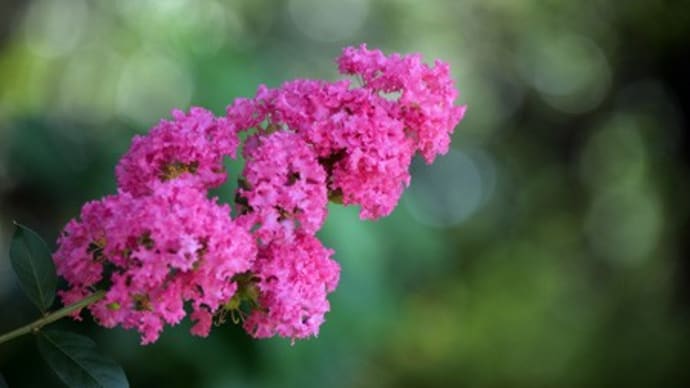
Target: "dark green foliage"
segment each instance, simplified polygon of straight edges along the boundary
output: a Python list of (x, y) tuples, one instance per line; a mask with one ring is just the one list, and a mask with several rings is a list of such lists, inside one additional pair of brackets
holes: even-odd
[(95, 343), (87, 337), (68, 332), (51, 330), (42, 332), (37, 336), (37, 342), (40, 353), (44, 359), (63, 382), (70, 387), (85, 387), (120, 388), (129, 386), (126, 376), (122, 368), (111, 359), (98, 353)]
[(44, 314), (54, 301), (57, 278), (54, 264), (47, 246), (40, 236), (30, 229), (15, 222), (16, 228), (10, 247), (10, 258), (12, 266), (19, 280), (21, 287), (27, 296)]

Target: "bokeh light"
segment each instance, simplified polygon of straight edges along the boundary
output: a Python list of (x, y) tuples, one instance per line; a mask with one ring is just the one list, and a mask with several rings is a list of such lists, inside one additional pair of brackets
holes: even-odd
[(193, 92), (193, 80), (180, 62), (162, 55), (151, 53), (138, 53), (131, 56), (123, 68), (117, 87), (117, 104), (118, 112), (123, 116), (132, 120), (141, 125), (150, 125), (156, 122), (151, 120), (152, 114), (156, 117), (166, 117), (171, 107), (188, 106)]
[(431, 166), (422, 166), (421, 160), (417, 160), (411, 169), (414, 179), (406, 195), (404, 202), (416, 221), (429, 225), (441, 227), (449, 227), (463, 222), (480, 209), (481, 205), (491, 197), (496, 182), (495, 169), (492, 160), (488, 155), (477, 149), (462, 152), (454, 150), (439, 159)]
[(555, 108), (567, 113), (580, 113), (594, 108), (600, 104), (609, 86), (609, 71), (608, 62), (601, 50), (592, 40), (584, 36), (572, 34), (553, 34), (545, 33), (536, 38), (532, 38), (525, 42), (520, 54), (520, 62), (519, 67), (523, 76), (529, 82), (538, 90), (546, 101)]
[(26, 42), (31, 51), (38, 55), (48, 57), (66, 56), (77, 47), (85, 34), (86, 25), (89, 17), (86, 3), (81, 0), (74, 0), (62, 4), (50, 1), (33, 2), (27, 12), (24, 28)]
[(342, 41), (354, 35), (364, 23), (368, 13), (369, 5), (369, 0), (289, 0), (288, 9), (290, 16), (296, 28), (311, 39), (325, 42)]

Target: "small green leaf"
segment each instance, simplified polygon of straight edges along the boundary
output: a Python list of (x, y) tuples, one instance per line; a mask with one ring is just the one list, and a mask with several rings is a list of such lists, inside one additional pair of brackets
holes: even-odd
[(70, 387), (88, 387), (111, 388), (130, 387), (127, 378), (122, 368), (111, 359), (98, 353), (95, 343), (87, 337), (73, 333), (53, 330), (39, 332), (37, 339), (39, 351), (44, 359), (63, 382)]
[(15, 222), (16, 228), (10, 247), (10, 258), (12, 266), (19, 280), (21, 287), (30, 300), (44, 313), (53, 303), (57, 281), (56, 270), (49, 249), (39, 235), (27, 227)]

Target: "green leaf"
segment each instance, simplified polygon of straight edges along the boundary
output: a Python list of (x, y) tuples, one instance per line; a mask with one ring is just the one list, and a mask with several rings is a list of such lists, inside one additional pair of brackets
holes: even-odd
[(53, 330), (41, 331), (37, 337), (39, 351), (44, 359), (63, 382), (70, 387), (94, 387), (111, 388), (130, 387), (127, 378), (122, 368), (111, 359), (98, 353), (95, 343), (87, 337), (73, 333)]
[(12, 266), (19, 280), (21, 287), (30, 300), (44, 313), (53, 303), (57, 281), (57, 277), (54, 264), (49, 250), (42, 238), (29, 228), (15, 222), (16, 228), (10, 247), (10, 258)]

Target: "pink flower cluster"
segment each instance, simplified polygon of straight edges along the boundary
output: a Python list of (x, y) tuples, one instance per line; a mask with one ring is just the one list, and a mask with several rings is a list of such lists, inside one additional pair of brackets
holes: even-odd
[(276, 334), (284, 337), (301, 338), (316, 334), (324, 319), (324, 314), (329, 311), (329, 304), (326, 298), (327, 294), (335, 290), (339, 279), (339, 265), (330, 258), (334, 251), (324, 247), (316, 237), (305, 233), (300, 233), (290, 241), (276, 240), (260, 250), (254, 268), (263, 279), (258, 285), (260, 293), (259, 304), (268, 308), (254, 310), (244, 325), (245, 329), (258, 338), (270, 337)]
[[(116, 168), (118, 193), (83, 205), (80, 220), (71, 220), (60, 237), (54, 258), (59, 274), (69, 282), (69, 289), (60, 293), (64, 303), (73, 302), (100, 288), (106, 291), (104, 298), (88, 307), (96, 321), (106, 327), (120, 326), (139, 330), (143, 345), (156, 341), (165, 325), (177, 325), (189, 313), (194, 323), (192, 334), (207, 337), (214, 322), (222, 322), (227, 313), (245, 318), (244, 329), (257, 339), (278, 335), (295, 339), (316, 335), (330, 307), (326, 296), (338, 285), (340, 267), (315, 235), (326, 221), (328, 201), (359, 206), (361, 219), (375, 219), (391, 214), (410, 179), (409, 166), (417, 151), (430, 163), (449, 149), (450, 137), (466, 108), (453, 105), (457, 95), (447, 65), (437, 60), (434, 67), (422, 63), (420, 55), (389, 55), (362, 47), (345, 49), (338, 62), (341, 73), (359, 76), (363, 85), (356, 86), (347, 81), (295, 80), (273, 90), (261, 85), (253, 99), (237, 99), (220, 119), (203, 108), (192, 108), (189, 113), (174, 111), (172, 121), (161, 120), (146, 136), (136, 136)], [(238, 180), (233, 219), (230, 207), (208, 198), (208, 190), (225, 183), (224, 157), (235, 158), (242, 131), (250, 132), (241, 150), (246, 164)]]
[(202, 190), (219, 186), (227, 179), (222, 160), (226, 155), (234, 158), (239, 141), (235, 127), (231, 122), (224, 118), (217, 118), (210, 112), (202, 108), (191, 108), (189, 115), (176, 109), (172, 113), (174, 121), (161, 120), (146, 136), (135, 136), (129, 151), (123, 156), (116, 168), (118, 187), (122, 190), (136, 196), (149, 195), (155, 192), (158, 186), (170, 180), (180, 177), (185, 181), (187, 186)]
[(251, 234), (231, 221), (229, 207), (208, 199), (204, 192), (194, 189), (180, 181), (160, 186), (155, 195), (135, 197), (125, 192), (86, 204), (82, 210), (81, 222), (71, 221), (59, 241), (60, 246), (55, 256), (59, 272), (73, 287), (62, 295), (65, 304), (83, 298), (102, 281), (108, 290), (104, 298), (89, 307), (94, 317), (105, 328), (120, 325), (125, 328), (135, 328), (142, 334), (142, 343), (150, 343), (157, 339), (164, 324), (178, 324), (185, 315), (184, 302), (191, 301), (192, 317), (196, 322), (191, 332), (203, 336), (208, 335), (213, 314), (235, 294), (238, 286), (230, 280), (236, 275), (249, 270), (257, 252)]

